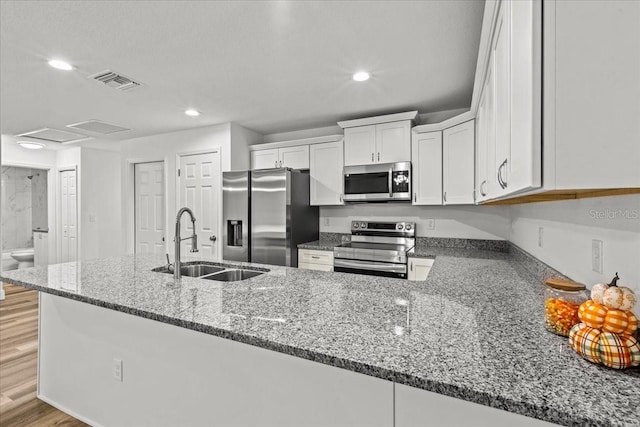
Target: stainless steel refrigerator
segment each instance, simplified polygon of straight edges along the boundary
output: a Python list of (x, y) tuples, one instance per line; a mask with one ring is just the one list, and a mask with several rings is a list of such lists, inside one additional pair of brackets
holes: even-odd
[(309, 174), (285, 168), (223, 173), (223, 259), (297, 267), (297, 244), (319, 239), (319, 207), (310, 205), (309, 190)]

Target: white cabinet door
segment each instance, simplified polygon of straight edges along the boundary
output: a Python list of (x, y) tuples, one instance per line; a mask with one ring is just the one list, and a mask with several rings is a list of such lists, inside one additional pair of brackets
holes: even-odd
[(309, 145), (300, 145), (302, 146), (297, 146), (282, 148), (278, 149), (278, 154), (279, 160), (278, 167), (286, 167), (294, 169), (309, 169)]
[(472, 120), (443, 131), (443, 200), (444, 204), (474, 204), (474, 162), (474, 121)]
[(412, 164), (413, 168), (412, 172), (413, 188), (413, 205), (442, 205), (442, 131), (428, 133), (416, 134), (412, 135)]
[(385, 163), (409, 161), (411, 157), (410, 135), (411, 121), (400, 121), (380, 124), (376, 125), (376, 142), (375, 163)]
[(423, 281), (427, 279), (429, 273), (434, 261), (433, 259), (425, 258), (408, 258), (408, 272), (407, 279), (413, 281)]
[(494, 77), (492, 59), (490, 59), (490, 63), (480, 101), (476, 121), (476, 201), (484, 201), (493, 197), (495, 193), (496, 175), (494, 172), (495, 164), (495, 128)]
[(310, 201), (311, 205), (340, 205), (344, 204), (342, 200), (343, 186), (343, 141), (329, 143), (313, 144), (310, 147)]
[(541, 12), (541, 2), (528, 0), (509, 2), (510, 15), (510, 89), (510, 144), (508, 164), (507, 194), (540, 187), (542, 183), (541, 152), (541, 50), (540, 46), (541, 34), (540, 16)]
[(276, 149), (261, 150), (251, 151), (250, 156), (251, 170), (275, 168), (278, 167), (279, 155), (277, 147)]
[(508, 20), (508, 12), (511, 2), (505, 2), (500, 3), (500, 9), (497, 21), (492, 55), (494, 60), (495, 86), (496, 129), (495, 142), (495, 163), (493, 171), (489, 170), (489, 174), (494, 174), (498, 183), (494, 196), (499, 197), (507, 193), (506, 184), (509, 180), (510, 156), (510, 138), (511, 134), (510, 117), (510, 58)]
[(344, 131), (345, 138), (344, 143), (344, 162), (345, 166), (371, 164), (375, 162), (376, 140), (376, 125), (363, 126), (347, 128)]

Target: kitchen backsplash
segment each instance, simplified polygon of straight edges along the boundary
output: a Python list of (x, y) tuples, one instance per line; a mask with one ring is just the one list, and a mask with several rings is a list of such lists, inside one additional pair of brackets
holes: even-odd
[(505, 206), (417, 206), (401, 203), (367, 203), (342, 206), (320, 207), (320, 231), (332, 233), (350, 233), (351, 220), (368, 219), (382, 221), (411, 221), (416, 222), (416, 231), (418, 237), (430, 237), (462, 239), (507, 240), (509, 235), (510, 223), (509, 207)]

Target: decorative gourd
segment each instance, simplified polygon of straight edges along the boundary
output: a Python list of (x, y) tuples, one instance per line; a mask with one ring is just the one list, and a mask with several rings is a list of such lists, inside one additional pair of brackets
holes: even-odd
[(569, 336), (570, 343), (573, 349), (584, 358), (594, 363), (601, 364), (614, 369), (623, 369), (629, 367), (640, 366), (640, 343), (633, 336), (613, 333), (590, 327), (583, 323), (574, 326), (571, 330)]
[(589, 327), (618, 334), (631, 335), (638, 329), (638, 320), (634, 313), (630, 311), (609, 308), (604, 305), (588, 300), (581, 304), (578, 311), (578, 316), (581, 322)]
[(640, 343), (632, 336), (638, 328), (638, 319), (631, 310), (635, 304), (636, 300), (634, 293), (628, 288), (617, 287), (616, 283), (619, 278), (617, 274), (609, 285), (601, 284), (594, 285), (591, 292), (591, 299), (581, 304), (578, 310), (578, 317), (582, 323), (577, 324), (572, 327), (569, 334), (570, 343), (573, 349), (584, 358), (594, 363), (601, 364), (614, 369), (622, 369), (634, 366), (640, 366)]
[(626, 287), (618, 287), (617, 282), (619, 279), (617, 272), (616, 275), (608, 285), (600, 283), (593, 286), (591, 292), (591, 299), (598, 304), (603, 304), (609, 308), (625, 310), (631, 310), (638, 300), (632, 290)]

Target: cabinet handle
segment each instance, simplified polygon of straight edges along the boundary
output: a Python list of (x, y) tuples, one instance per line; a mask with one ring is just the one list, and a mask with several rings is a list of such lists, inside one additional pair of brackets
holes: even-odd
[[(506, 177), (506, 169), (508, 165), (508, 159), (505, 159), (504, 163), (505, 175)], [(507, 188), (508, 184), (507, 180), (504, 177), (502, 180), (504, 184), (504, 188)]]
[(444, 192), (443, 197), (444, 202), (446, 203), (447, 199), (447, 192)]
[(276, 159), (275, 164), (275, 168), (279, 167), (278, 166), (278, 162)]
[(480, 188), (480, 192), (483, 197), (487, 195), (484, 189), (487, 181), (485, 180), (481, 183)]
[(380, 160), (380, 154), (378, 151), (377, 156), (378, 163)]
[(410, 262), (410, 271), (413, 271), (413, 262)]
[(504, 189), (508, 186), (507, 185), (506, 179), (505, 181), (502, 176), (502, 172), (503, 168), (506, 168), (508, 160), (509, 159), (505, 159), (501, 164), (498, 169), (497, 178), (500, 186)]
[(414, 202), (418, 201), (417, 200), (417, 193), (414, 192)]
[(371, 162), (375, 161), (374, 160), (374, 153), (371, 153)]
[(343, 197), (341, 193), (339, 196), (339, 200), (342, 204), (343, 200)]
[(317, 256), (312, 255), (311, 258), (314, 259), (321, 259), (319, 258), (321, 257)]

